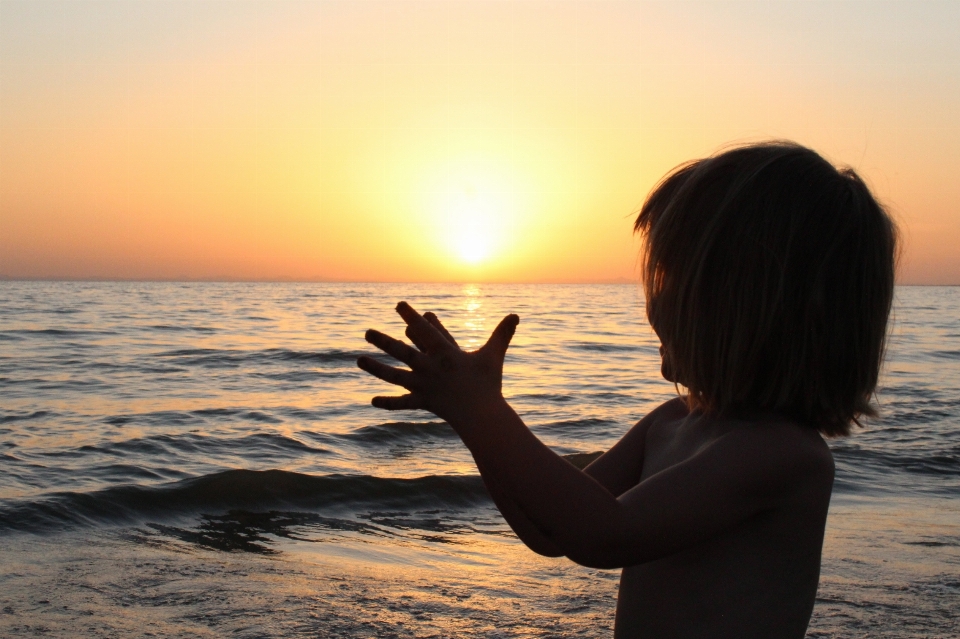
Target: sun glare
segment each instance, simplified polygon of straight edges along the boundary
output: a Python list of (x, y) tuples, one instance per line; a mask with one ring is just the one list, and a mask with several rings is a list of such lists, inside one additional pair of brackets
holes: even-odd
[(444, 158), (444, 162), (424, 166), (417, 190), (423, 199), (415, 205), (422, 213), (418, 227), (428, 233), (436, 250), (434, 254), (438, 264), (449, 276), (469, 279), (485, 277), (503, 267), (503, 261), (513, 260), (522, 248), (519, 243), (526, 213), (531, 208), (528, 203), (529, 179), (525, 172), (511, 165), (510, 158), (465, 153), (461, 156)]
[(438, 238), (449, 254), (463, 265), (477, 267), (487, 263), (503, 251), (510, 238), (511, 227), (510, 222), (515, 213), (513, 203), (503, 188), (499, 188), (489, 180), (477, 179), (460, 179), (455, 181), (455, 186), (444, 189), (437, 205), (436, 212), (441, 221), (441, 234)]
[(490, 256), (495, 238), (491, 227), (497, 213), (489, 199), (481, 197), (475, 190), (470, 189), (455, 198), (449, 214), (451, 222), (452, 242), (459, 258), (467, 264), (475, 266), (486, 260)]

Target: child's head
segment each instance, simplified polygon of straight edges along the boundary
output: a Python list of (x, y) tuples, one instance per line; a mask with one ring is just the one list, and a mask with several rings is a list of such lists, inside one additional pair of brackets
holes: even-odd
[(649, 195), (634, 225), (644, 238), (643, 272), (648, 318), (663, 343), (672, 380), (688, 388), (690, 407), (730, 415), (760, 410), (792, 415), (829, 435), (848, 434), (851, 421), (874, 412), (868, 403), (877, 383), (893, 292), (897, 237), (895, 225), (852, 169), (838, 170), (813, 151), (789, 142), (773, 142), (740, 147), (675, 168)]

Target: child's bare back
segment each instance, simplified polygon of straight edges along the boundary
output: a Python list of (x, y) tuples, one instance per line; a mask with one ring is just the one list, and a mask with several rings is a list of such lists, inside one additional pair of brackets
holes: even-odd
[[(674, 400), (661, 406), (624, 438), (619, 445), (587, 468), (586, 473), (617, 490), (631, 483), (639, 471), (639, 483), (680, 464), (697, 465), (698, 457), (713, 456), (716, 463), (726, 463), (732, 484), (739, 481), (731, 476), (765, 472), (763, 468), (751, 467), (750, 461), (757, 456), (784, 464), (783, 473), (771, 478), (769, 492), (753, 496), (768, 506), (707, 540), (689, 545), (683, 539), (676, 542), (684, 548), (665, 557), (623, 568), (616, 615), (616, 637), (803, 637), (811, 613), (818, 582), (822, 541), (833, 479), (833, 459), (824, 441), (815, 430), (774, 418), (747, 420), (718, 419), (690, 412), (682, 400)], [(718, 491), (702, 485), (702, 501), (714, 500)], [(722, 503), (717, 506), (737, 511), (738, 503)], [(697, 517), (695, 513), (683, 513), (679, 516)]]
[(897, 229), (854, 172), (835, 168), (814, 152), (788, 142), (745, 146), (677, 168), (649, 195), (634, 226), (644, 237), (643, 276), (647, 318), (661, 342), (661, 373), (685, 392), (646, 416), (607, 452), (581, 471), (538, 440), (504, 399), (501, 386), (505, 355), (520, 318), (507, 315), (481, 349), (466, 353), (433, 313), (421, 315), (403, 301), (397, 308), (413, 346), (371, 329), (365, 339), (410, 368), (406, 370), (363, 356), (357, 364), (366, 371), (409, 392), (403, 396), (373, 398), (374, 406), (390, 410), (426, 409), (450, 423), (472, 454), (490, 495), (518, 537), (534, 552), (600, 568), (623, 568), (615, 627), (616, 637), (803, 638), (813, 607), (835, 465), (822, 436), (845, 435), (860, 416), (876, 414), (868, 402), (877, 383), (893, 289)]

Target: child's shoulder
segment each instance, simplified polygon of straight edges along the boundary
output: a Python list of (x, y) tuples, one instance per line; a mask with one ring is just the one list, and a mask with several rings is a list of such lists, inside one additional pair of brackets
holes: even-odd
[(727, 446), (741, 450), (750, 457), (767, 459), (789, 468), (795, 466), (808, 472), (828, 472), (832, 478), (834, 467), (834, 461), (829, 447), (816, 427), (793, 419), (777, 415), (762, 415), (754, 418), (727, 420), (719, 439)]
[(749, 417), (729, 417), (710, 415), (688, 410), (685, 400), (679, 399), (665, 403), (653, 412), (645, 433), (646, 446), (643, 477), (647, 477), (673, 465), (686, 464), (695, 466), (721, 464), (746, 479), (749, 475), (757, 482), (768, 485), (795, 486), (810, 483), (832, 485), (835, 464), (829, 448), (815, 427), (776, 414), (760, 414)]
[(665, 429), (670, 430), (672, 426), (677, 424), (688, 417), (691, 412), (684, 397), (677, 397), (661, 404), (641, 419), (634, 427), (635, 430), (643, 431), (645, 435), (651, 430), (661, 430)]
[(832, 460), (829, 448), (815, 425), (808, 424), (774, 413), (759, 413), (747, 416), (729, 416), (706, 414), (698, 410), (691, 411), (684, 397), (678, 397), (660, 405), (638, 424), (672, 437), (691, 437), (705, 444), (722, 441), (734, 443), (742, 447), (753, 448), (760, 447), (769, 452), (776, 450)]
[(798, 509), (821, 512), (828, 506), (834, 479), (835, 467), (831, 451), (816, 427), (778, 416), (765, 416), (753, 419), (732, 420), (728, 431), (716, 440), (717, 453), (735, 468), (735, 481), (769, 506), (780, 506), (792, 511)]

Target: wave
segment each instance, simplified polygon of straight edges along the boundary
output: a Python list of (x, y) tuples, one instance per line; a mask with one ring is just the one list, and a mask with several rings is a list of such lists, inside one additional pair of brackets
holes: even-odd
[(445, 422), (390, 422), (376, 425), (361, 427), (349, 433), (337, 435), (338, 438), (368, 444), (379, 444), (398, 441), (408, 440), (440, 438), (445, 439), (454, 439), (458, 437), (453, 429)]
[[(458, 440), (458, 434), (445, 422), (392, 422), (362, 427), (345, 434), (324, 434), (323, 438), (332, 438), (354, 442), (366, 445), (379, 445), (397, 442), (407, 442), (436, 439), (447, 440)], [(535, 425), (530, 428), (538, 433), (555, 435), (560, 434), (575, 440), (596, 439), (598, 435), (606, 436), (608, 428), (617, 424), (613, 421), (593, 418), (578, 420), (568, 420)], [(574, 453), (572, 457), (578, 457), (584, 454), (592, 455), (594, 453)], [(569, 460), (572, 455), (565, 455)]]
[(852, 466), (881, 471), (886, 475), (891, 470), (900, 470), (916, 474), (936, 476), (949, 476), (960, 477), (960, 446), (945, 447), (935, 452), (912, 454), (903, 451), (889, 452), (868, 449), (846, 444), (835, 444), (831, 447), (834, 456), (838, 462), (844, 462)]
[(164, 324), (159, 324), (147, 327), (151, 330), (167, 332), (177, 332), (216, 333), (219, 329), (213, 327), (195, 326), (187, 326)]
[(255, 377), (283, 382), (308, 382), (320, 379), (338, 378), (343, 376), (343, 373), (339, 372), (312, 370), (297, 370), (272, 373), (262, 372), (252, 374)]
[(461, 537), (479, 534), (500, 536), (511, 534), (501, 521), (484, 513), (432, 509), (424, 512), (377, 512), (348, 516), (335, 517), (314, 512), (286, 511), (253, 512), (244, 510), (233, 510), (223, 515), (202, 515), (197, 525), (189, 528), (159, 523), (148, 523), (146, 529), (137, 530), (128, 536), (139, 542), (153, 543), (155, 536), (171, 537), (195, 546), (230, 552), (245, 552), (268, 555), (279, 553), (273, 546), (278, 538), (311, 541), (316, 541), (318, 532), (326, 542), (346, 533), (381, 538), (400, 538), (450, 544), (462, 543)]
[(551, 393), (525, 393), (511, 396), (507, 399), (513, 400), (534, 401), (543, 401), (551, 403), (568, 403), (577, 399), (575, 396), (567, 394)]
[(928, 353), (931, 357), (947, 359), (955, 360), (960, 358), (960, 350), (943, 350), (939, 351), (935, 351)]
[(95, 335), (117, 335), (117, 331), (101, 330), (75, 330), (65, 329), (48, 328), (44, 329), (15, 329), (0, 331), (0, 334), (19, 336), (32, 336), (37, 335), (42, 336), (65, 337), (71, 337)]
[(943, 397), (944, 393), (938, 389), (929, 389), (915, 386), (897, 385), (889, 385), (881, 390), (878, 403), (881, 417), (871, 423), (903, 423), (907, 421), (913, 423), (930, 423), (953, 418), (960, 418), (960, 400), (953, 397)]
[[(247, 512), (251, 517), (290, 508), (308, 512), (300, 515), (314, 520), (338, 516), (353, 516), (398, 528), (409, 526), (424, 529), (423, 512), (462, 511), (493, 505), (479, 475), (431, 475), (410, 479), (338, 474), (317, 476), (282, 470), (257, 471), (238, 469), (224, 471), (155, 486), (123, 485), (90, 492), (58, 492), (31, 499), (9, 500), (0, 504), (0, 533), (21, 532), (44, 533), (82, 526), (140, 523), (169, 520), (178, 516), (200, 514), (207, 519), (215, 519), (223, 513)], [(118, 477), (138, 477), (143, 481), (156, 480), (159, 476), (145, 468), (116, 464), (110, 467)], [(602, 452), (565, 454), (566, 459), (579, 468), (585, 467)], [(420, 426), (447, 426), (441, 423)]]
[(272, 454), (278, 454), (284, 457), (310, 455), (322, 455), (331, 454), (330, 450), (311, 446), (296, 439), (276, 433), (256, 433), (233, 437), (214, 436), (197, 433), (184, 433), (179, 435), (161, 434), (93, 445), (87, 445), (57, 453), (48, 453), (48, 457), (63, 456), (82, 457), (94, 452), (120, 458), (126, 458), (132, 454), (146, 456), (151, 459), (162, 460), (176, 459), (180, 455), (205, 457), (222, 454), (249, 454), (254, 450), (259, 458)]
[(637, 344), (619, 344), (599, 342), (576, 342), (567, 344), (567, 347), (573, 350), (591, 352), (607, 353), (622, 352), (640, 352), (643, 350), (641, 345)]
[(120, 486), (87, 493), (71, 492), (55, 493), (38, 500), (10, 501), (0, 507), (0, 532), (44, 532), (85, 525), (128, 523), (195, 513), (225, 512), (233, 510), (274, 510), (291, 507), (318, 512), (360, 508), (405, 511), (437, 508), (460, 509), (489, 505), (490, 499), (480, 477), (473, 475), (433, 475), (412, 479), (383, 478), (365, 475), (337, 475), (315, 476), (280, 470), (257, 471), (247, 470), (229, 470), (155, 487)]
[(56, 413), (44, 410), (39, 410), (28, 413), (0, 415), (0, 424), (21, 421), (27, 421), (40, 419), (57, 416)]
[(191, 411), (191, 414), (203, 417), (216, 417), (220, 418), (227, 417), (236, 417), (243, 421), (252, 421), (260, 423), (265, 423), (278, 424), (283, 421), (258, 410), (238, 409), (216, 408), (214, 409), (200, 409)]
[(618, 423), (612, 420), (597, 418), (586, 418), (582, 419), (563, 420), (536, 425), (532, 427), (535, 430), (549, 430), (555, 432), (565, 432), (574, 433), (579, 432), (585, 429), (595, 429), (599, 427), (607, 427), (616, 425)]
[[(178, 411), (172, 410), (141, 413), (114, 415), (103, 418), (103, 422), (115, 426), (120, 426), (132, 423), (160, 426), (202, 424), (213, 420), (218, 422), (229, 421), (253, 422), (261, 424), (278, 424), (283, 423), (283, 419), (274, 415), (274, 411), (285, 414), (290, 411), (284, 408), (261, 410), (243, 407), (236, 408), (208, 408), (189, 411)], [(323, 415), (310, 411), (294, 410), (295, 416), (314, 420), (321, 419)]]
[(182, 349), (157, 353), (156, 356), (171, 360), (181, 365), (215, 368), (234, 368), (243, 365), (283, 362), (301, 362), (311, 364), (328, 364), (353, 365), (360, 356), (374, 356), (375, 354), (367, 351), (335, 349), (319, 351), (302, 351), (278, 348), (270, 348), (261, 350), (217, 349)]
[(834, 494), (893, 494), (902, 495), (910, 493), (933, 495), (950, 498), (954, 497), (960, 489), (960, 446), (954, 446), (935, 451), (899, 451), (890, 453), (873, 449), (864, 449), (848, 443), (840, 444), (832, 443), (831, 447), (836, 464), (836, 474), (834, 484)]
[(561, 436), (570, 440), (581, 441), (586, 440), (591, 442), (599, 438), (610, 437), (618, 426), (617, 422), (609, 420), (596, 418), (566, 420), (535, 425), (531, 427), (533, 431), (554, 437)]

